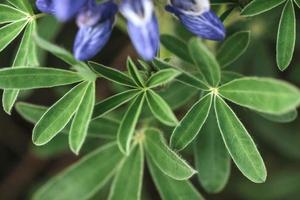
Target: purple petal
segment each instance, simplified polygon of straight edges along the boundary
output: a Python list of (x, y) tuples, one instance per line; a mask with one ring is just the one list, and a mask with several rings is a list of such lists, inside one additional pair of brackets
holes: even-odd
[(54, 7), (53, 0), (37, 0), (36, 3), (36, 5), (38, 9), (39, 10), (44, 13), (53, 14), (54, 14)]
[(157, 19), (155, 15), (153, 15), (152, 20), (142, 26), (137, 26), (129, 21), (128, 24), (128, 29), (129, 35), (134, 46), (139, 55), (145, 60), (153, 60), (155, 56), (156, 56), (159, 49), (159, 35), (158, 24)]
[(55, 14), (58, 19), (59, 20), (64, 22), (69, 20), (74, 17), (85, 4), (86, 2), (87, 4), (88, 0), (53, 0), (54, 4), (54, 6)]
[(124, 15), (128, 22), (128, 29), (129, 35), (132, 41), (135, 48), (140, 56), (145, 60), (152, 60), (156, 55), (158, 51), (159, 47), (159, 31), (158, 22), (154, 12), (153, 4), (151, 0), (123, 0), (120, 6), (120, 12)]
[(170, 5), (166, 7), (166, 10), (176, 15), (187, 30), (200, 37), (206, 39), (219, 41), (224, 40), (225, 36), (226, 36), (226, 32), (225, 28), (223, 24), (216, 14), (212, 11), (208, 11), (201, 14), (202, 15), (197, 15), (187, 14), (182, 12), (175, 7)]
[(118, 6), (113, 1), (109, 1), (104, 3), (98, 4), (94, 0), (90, 0), (80, 12), (78, 13), (76, 21), (78, 26), (80, 27), (84, 27), (93, 26), (99, 22), (99, 21), (103, 21), (109, 18), (110, 18), (116, 14), (118, 10)]
[(102, 49), (109, 39), (110, 35), (111, 35), (113, 23), (114, 19), (109, 19), (105, 21), (97, 24), (97, 25), (90, 27), (86, 27), (80, 28), (76, 36), (73, 50), (75, 58), (82, 61), (87, 60), (93, 57)]

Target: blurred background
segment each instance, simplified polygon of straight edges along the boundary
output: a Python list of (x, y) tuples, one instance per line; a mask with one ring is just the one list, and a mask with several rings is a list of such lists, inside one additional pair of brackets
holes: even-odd
[[(249, 182), (233, 165), (229, 185), (219, 194), (206, 194), (201, 188), (196, 177), (191, 178), (193, 182), (207, 199), (238, 200), (265, 200), (298, 199), (300, 192), (300, 117), (289, 123), (275, 123), (251, 111), (237, 107), (233, 107), (249, 131), (256, 143), (265, 161), (268, 171), (268, 178), (265, 184), (256, 184)], [(56, 174), (79, 159), (68, 150), (67, 141), (65, 136), (58, 137), (52, 142), (44, 147), (34, 147), (31, 141), (31, 133), (33, 126), (25, 120), (14, 110), (10, 117), (0, 108), (0, 200), (29, 199), (33, 191), (50, 177)], [(224, 21), (228, 28), (228, 35), (241, 30), (251, 30), (251, 43), (245, 54), (227, 69), (247, 75), (274, 77), (286, 80), (300, 87), (300, 40), (297, 40), (295, 54), (292, 64), (285, 72), (281, 72), (277, 69), (275, 55), (277, 30), (282, 8), (281, 6), (265, 14), (249, 19), (241, 18), (237, 9)], [(123, 20), (120, 16), (110, 40), (103, 50), (93, 60), (122, 70), (128, 55), (136, 59), (136, 54), (129, 40)], [(71, 50), (74, 36), (77, 30), (75, 23), (59, 24), (50, 16), (39, 19), (39, 34), (43, 37)], [(69, 88), (62, 87), (53, 89), (45, 89), (23, 92), (18, 101), (23, 101), (46, 106), (52, 105)], [(158, 3), (158, 12), (162, 33), (172, 34), (184, 40), (190, 37), (175, 20), (163, 11), (162, 5)], [(10, 67), (21, 38), (19, 37), (0, 54), (0, 67)], [(121, 89), (106, 81), (100, 80), (97, 84), (97, 99), (101, 100), (115, 93)], [(143, 199), (159, 199), (158, 194), (150, 178), (149, 173), (145, 172), (143, 192)], [(66, 68), (66, 64), (51, 55), (41, 52), (40, 56), (41, 66), (48, 67), (52, 66)], [(103, 141), (88, 141), (85, 145), (83, 154), (100, 145)], [(103, 189), (94, 199), (104, 199), (108, 189)], [(212, 50), (217, 49), (218, 43), (208, 43)], [(186, 112), (186, 106), (176, 110), (180, 114)], [(162, 47), (161, 56), (170, 56)], [(225, 10), (222, 6), (216, 10), (220, 13)], [(300, 13), (296, 8), (297, 19), (299, 19)], [(296, 34), (300, 37), (300, 25)], [(189, 99), (194, 102), (196, 97)]]

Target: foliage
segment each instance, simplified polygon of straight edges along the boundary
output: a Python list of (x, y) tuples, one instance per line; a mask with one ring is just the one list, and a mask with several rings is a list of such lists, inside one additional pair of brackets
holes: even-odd
[[(235, 112), (236, 104), (248, 112), (252, 111), (269, 120), (281, 123), (291, 122), (297, 118), (297, 109), (300, 104), (300, 92), (297, 87), (285, 81), (269, 77), (245, 76), (230, 69), (247, 50), (251, 41), (251, 31), (234, 31), (220, 44), (208, 42), (196, 36), (165, 33), (161, 35), (160, 41), (163, 46), (161, 54), (151, 61), (136, 61), (128, 57), (124, 72), (92, 61), (85, 62), (77, 60), (70, 52), (45, 39), (38, 30), (40, 18), (49, 16), (34, 13), (34, 7), (27, 0), (9, 0), (0, 5), (0, 52), (21, 34), (21, 40), (11, 68), (7, 67), (0, 69), (0, 88), (4, 90), (2, 103), (5, 111), (10, 114), (20, 92), (35, 89), (68, 86), (72, 87), (59, 100), (49, 107), (20, 102), (15, 105), (18, 113), (34, 125), (32, 136), (33, 143), (38, 146), (45, 145), (49, 154), (58, 149), (56, 138), (67, 135), (69, 148), (76, 155), (86, 154), (75, 164), (51, 179), (34, 194), (33, 199), (89, 199), (107, 184), (111, 184), (108, 199), (141, 199), (145, 164), (162, 199), (166, 200), (185, 199), (204, 199), (196, 187), (189, 179), (193, 176), (197, 176), (200, 183), (207, 193), (218, 193), (225, 187), (230, 176), (231, 160), (245, 177), (256, 184), (266, 182), (268, 163), (265, 164), (257, 146), (242, 121)], [(226, 20), (237, 11), (249, 18), (268, 11), (279, 6), (283, 6), (278, 32), (276, 53), (277, 63), (280, 70), (286, 70), (293, 58), (296, 36), (296, 28), (295, 5), (299, 7), (300, 2), (296, 0), (254, 0), (245, 5), (233, 0), (216, 0), (211, 2), (215, 9), (223, 11), (222, 19)], [(115, 94), (99, 102), (96, 97), (96, 82), (100, 78), (122, 88)], [(66, 69), (55, 67), (41, 67), (43, 62), (39, 52), (47, 51), (70, 66)], [(83, 146), (91, 140), (103, 140), (103, 144), (93, 151), (84, 152)], [(281, 149), (280, 139), (274, 139)], [(178, 111), (184, 113), (182, 118)]]

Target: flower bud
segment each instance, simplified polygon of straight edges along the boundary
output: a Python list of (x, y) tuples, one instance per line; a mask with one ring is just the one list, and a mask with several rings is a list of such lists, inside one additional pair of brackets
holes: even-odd
[(54, 14), (54, 7), (53, 0), (37, 0), (36, 3), (36, 5), (38, 9), (39, 10), (44, 13), (53, 14)]
[(176, 15), (187, 30), (200, 37), (206, 39), (219, 41), (224, 39), (226, 35), (225, 27), (221, 21), (216, 14), (212, 11), (210, 11), (209, 2), (206, 0), (189, 0), (185, 1), (175, 0), (171, 0), (171, 5), (166, 5), (166, 10)]
[(75, 58), (79, 60), (87, 60), (93, 57), (102, 49), (109, 39), (111, 34), (114, 22), (116, 12), (118, 11), (117, 5), (111, 1), (100, 4), (96, 4), (95, 0), (91, 3), (87, 4), (85, 8), (81, 10), (77, 18), (77, 23), (80, 28), (76, 36), (74, 45), (73, 50)]
[(53, 0), (54, 5), (55, 15), (57, 18), (59, 20), (64, 22), (69, 20), (75, 16), (85, 4), (89, 0)]
[(131, 39), (135, 48), (140, 56), (145, 60), (152, 60), (156, 55), (159, 49), (159, 30), (158, 23), (157, 19), (155, 15), (152, 1), (148, 0), (123, 0), (120, 6), (121, 13), (125, 16), (128, 21), (128, 32)]

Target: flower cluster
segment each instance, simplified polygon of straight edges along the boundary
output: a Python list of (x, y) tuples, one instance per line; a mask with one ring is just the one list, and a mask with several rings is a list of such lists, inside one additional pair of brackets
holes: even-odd
[[(152, 0), (123, 0), (119, 5), (112, 0), (104, 1), (97, 3), (96, 0), (37, 0), (36, 4), (39, 10), (43, 12), (55, 15), (57, 19), (63, 22), (70, 20), (75, 17), (79, 30), (76, 36), (73, 51), (75, 57), (79, 60), (87, 60), (95, 56), (103, 47), (108, 41), (112, 31), (116, 15), (118, 11), (128, 20), (128, 33), (138, 54), (145, 60), (152, 60), (156, 55), (159, 49), (159, 28), (158, 21), (156, 17)], [(171, 0), (169, 5), (166, 6), (166, 10), (176, 16), (185, 27), (188, 30), (194, 34), (205, 39), (216, 40), (223, 40), (225, 36), (225, 28), (220, 20), (213, 11), (210, 10), (210, 5), (208, 0)]]

